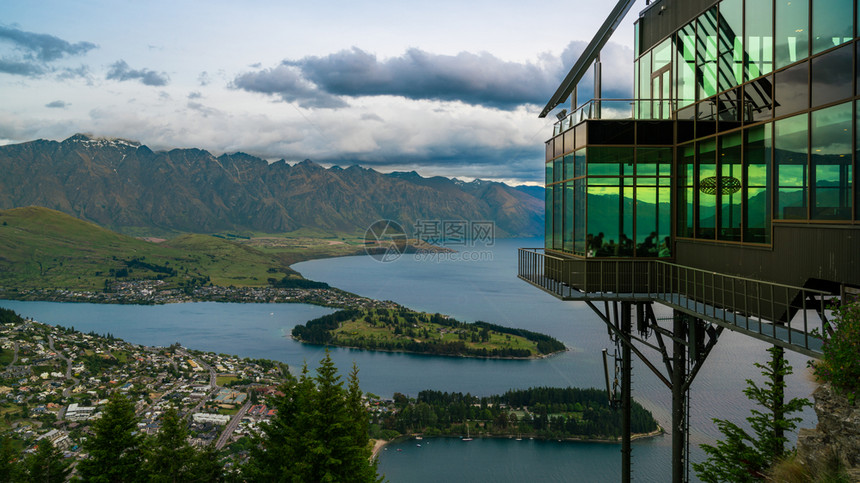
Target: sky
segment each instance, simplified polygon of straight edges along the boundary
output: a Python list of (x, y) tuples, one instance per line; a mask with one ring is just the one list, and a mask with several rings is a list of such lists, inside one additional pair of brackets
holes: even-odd
[[(383, 172), (414, 170), (422, 175), (490, 179), (517, 184), (543, 181), (543, 142), (552, 135), (553, 114), (539, 120), (538, 115), (615, 3), (590, 0), (360, 1), (311, 2), (252, 0), (240, 1), (4, 0), (0, 20), (0, 145), (41, 139), (62, 140), (78, 132), (139, 141), (154, 150), (200, 147), (216, 155), (240, 151), (271, 160), (286, 159), (289, 163), (310, 159), (325, 166), (360, 164)], [(637, 2), (603, 52), (603, 98), (632, 97), (633, 24), (645, 1)]]

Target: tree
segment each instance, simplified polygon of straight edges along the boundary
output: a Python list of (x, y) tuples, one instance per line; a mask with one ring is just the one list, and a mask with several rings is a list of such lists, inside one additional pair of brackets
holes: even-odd
[(44, 438), (38, 442), (38, 446), (36, 452), (28, 455), (24, 462), (24, 466), (26, 470), (26, 476), (24, 480), (33, 483), (63, 483), (71, 470), (69, 461), (65, 461), (62, 454), (51, 442), (48, 438)]
[(119, 392), (115, 392), (111, 396), (100, 418), (93, 425), (94, 435), (84, 442), (84, 450), (88, 452), (88, 458), (81, 460), (78, 466), (78, 473), (84, 481), (99, 482), (124, 482), (137, 480), (142, 459), (142, 448), (143, 436), (137, 432), (137, 421), (133, 403)]
[(361, 392), (358, 386), (357, 369), (353, 368), (349, 381), (349, 386), (346, 390), (327, 350), (314, 378), (310, 376), (305, 365), (298, 379), (293, 378), (280, 387), (285, 396), (272, 398), (269, 402), (277, 409), (276, 415), (263, 429), (251, 451), (249, 463), (243, 468), (243, 477), (249, 481), (379, 481), (376, 471), (376, 461), (371, 461), (368, 434), (368, 418), (361, 404)]
[(825, 339), (822, 349), (823, 359), (814, 365), (814, 374), (826, 382), (830, 382), (832, 387), (839, 393), (845, 395), (852, 404), (860, 393), (860, 301), (857, 300), (834, 307), (834, 315), (831, 324), (834, 328), (832, 336)]
[(702, 463), (694, 463), (693, 467), (699, 477), (705, 482), (717, 482), (721, 481), (744, 482), (764, 480), (768, 469), (785, 456), (787, 439), (784, 433), (793, 431), (800, 418), (787, 416), (811, 404), (806, 398), (794, 398), (784, 403), (785, 387), (784, 377), (792, 373), (791, 367), (784, 358), (784, 349), (775, 346), (767, 350), (772, 355), (767, 364), (755, 363), (767, 380), (762, 388), (749, 378), (743, 393), (752, 401), (765, 410), (753, 409), (750, 416), (746, 418), (754, 434), (727, 420), (713, 419), (725, 438), (714, 446), (703, 444), (702, 448), (708, 455), (708, 459)]
[(192, 461), (195, 455), (195, 450), (187, 441), (187, 429), (184, 420), (179, 417), (175, 408), (170, 407), (163, 414), (161, 420), (161, 428), (155, 436), (147, 441), (146, 450), (146, 461), (143, 467), (145, 473), (150, 481), (157, 482), (169, 482), (188, 481), (191, 476), (189, 472)]
[(20, 466), (16, 460), (18, 455), (12, 446), (11, 440), (7, 437), (0, 438), (0, 481), (17, 481), (20, 470)]

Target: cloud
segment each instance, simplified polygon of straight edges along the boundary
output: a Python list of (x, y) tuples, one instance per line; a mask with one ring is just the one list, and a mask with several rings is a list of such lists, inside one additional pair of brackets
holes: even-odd
[(300, 107), (313, 108), (333, 108), (346, 107), (347, 103), (337, 96), (327, 93), (305, 78), (300, 68), (283, 64), (276, 67), (256, 72), (242, 74), (236, 77), (233, 83), (234, 87), (248, 91), (280, 96), (285, 101), (298, 103)]
[(0, 72), (15, 75), (30, 77), (38, 77), (56, 70), (48, 65), (67, 57), (83, 55), (98, 46), (89, 42), (82, 42), (72, 43), (51, 35), (23, 31), (15, 28), (0, 26), (0, 43), (11, 44), (12, 49), (0, 58)]
[(211, 77), (207, 71), (204, 71), (200, 73), (198, 77), (198, 81), (200, 86), (204, 86), (208, 85), (211, 81)]
[(198, 91), (193, 91), (188, 94), (188, 99), (199, 99), (203, 97), (202, 93)]
[(57, 108), (64, 109), (70, 105), (65, 102), (61, 100), (57, 100), (49, 103), (45, 105), (45, 107), (52, 108)]
[[(585, 42), (571, 42), (560, 57), (545, 55), (533, 62), (512, 62), (503, 60), (488, 53), (474, 53), (464, 52), (454, 55), (433, 54), (419, 49), (409, 49), (401, 56), (380, 60), (373, 54), (354, 48), (320, 57), (312, 56), (296, 60), (285, 60), (278, 66), (237, 75), (232, 86), (248, 91), (280, 96), (286, 102), (295, 102), (304, 107), (344, 107), (347, 99), (371, 96), (398, 96), (414, 100), (458, 101), (468, 104), (509, 110), (524, 104), (541, 105), (547, 101), (585, 46)], [(629, 74), (631, 53), (629, 48), (609, 43), (602, 53), (604, 71), (618, 68)], [(604, 94), (619, 94), (624, 97), (632, 96), (631, 75), (618, 75), (611, 79), (626, 79), (617, 83), (604, 77)]]
[(169, 78), (165, 72), (160, 73), (149, 69), (131, 69), (127, 63), (123, 60), (119, 60), (111, 65), (111, 67), (106, 76), (106, 79), (119, 81), (138, 80), (143, 84), (149, 86), (164, 86), (168, 84)]

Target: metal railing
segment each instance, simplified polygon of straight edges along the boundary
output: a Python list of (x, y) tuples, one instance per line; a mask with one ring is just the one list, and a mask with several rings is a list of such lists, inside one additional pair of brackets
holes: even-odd
[(820, 356), (822, 340), (820, 334), (830, 334), (830, 327), (823, 308), (831, 294), (822, 291), (724, 274), (680, 265), (662, 260), (610, 259), (586, 259), (562, 257), (544, 253), (542, 248), (520, 248), (518, 258), (518, 273), (520, 278), (564, 300), (607, 300), (654, 301), (747, 334), (815, 356)]
[(554, 136), (559, 134), (586, 120), (624, 120), (631, 119), (654, 120), (662, 120), (671, 119), (677, 104), (675, 100), (651, 99), (590, 99), (557, 121), (554, 125)]

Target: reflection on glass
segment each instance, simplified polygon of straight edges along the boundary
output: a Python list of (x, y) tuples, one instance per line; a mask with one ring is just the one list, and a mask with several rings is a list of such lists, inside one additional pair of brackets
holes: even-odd
[[(640, 184), (636, 189), (636, 257), (657, 257), (658, 247), (661, 241), (658, 232), (659, 206), (658, 192), (656, 187), (652, 186), (643, 186)], [(638, 183), (645, 183), (645, 179), (640, 178)]]
[(803, 114), (798, 116), (780, 120), (774, 123), (774, 143), (777, 190), (775, 219), (781, 219), (786, 220), (807, 218), (807, 161), (808, 143), (807, 138), (808, 114)]
[(809, 48), (809, 7), (808, 0), (776, 0), (775, 50), (776, 56), (776, 68), (780, 68), (807, 57)]
[(546, 183), (544, 184), (548, 185), (554, 182), (553, 175), (553, 162), (551, 161), (545, 164), (546, 170)]
[(712, 8), (700, 16), (697, 21), (697, 69), (698, 99), (704, 99), (716, 94), (718, 85), (717, 78), (717, 8)]
[(574, 177), (579, 177), (585, 175), (586, 156), (586, 150), (583, 148), (574, 152)]
[(719, 42), (719, 90), (723, 91), (739, 85), (743, 82), (744, 53), (743, 46), (743, 0), (723, 0), (719, 7), (719, 27), (720, 31)]
[(709, 184), (716, 182), (716, 141), (712, 138), (708, 140), (699, 142), (697, 146), (697, 185), (698, 189), (696, 193), (698, 212), (696, 231), (696, 237), (710, 239), (715, 238), (717, 195), (706, 188)]
[(559, 184), (553, 186), (553, 221), (553, 248), (560, 251), (563, 247), (562, 241), (563, 225), (562, 211), (563, 205), (563, 185)]
[(574, 181), (574, 194), (575, 198), (574, 209), (574, 251), (577, 255), (586, 256), (586, 180), (583, 178)]
[(553, 218), (552, 216), (553, 212), (552, 208), (553, 196), (553, 190), (554, 186), (551, 185), (546, 187), (545, 194), (545, 248), (552, 249)]
[(564, 156), (563, 160), (564, 170), (563, 179), (568, 179), (573, 177), (574, 173), (574, 158), (573, 154), (569, 154)]
[(771, 132), (771, 125), (767, 124), (753, 127), (743, 132), (746, 137), (744, 157), (745, 182), (743, 187), (744, 199), (744, 224), (743, 241), (754, 243), (770, 243), (770, 205), (770, 172), (772, 147)]
[(632, 174), (633, 154), (633, 147), (589, 147), (587, 150), (587, 171), (589, 176), (616, 176), (628, 174)]
[(563, 250), (569, 252), (573, 252), (573, 241), (574, 201), (573, 182), (563, 182), (564, 190), (564, 206), (563, 239)]
[(745, 122), (756, 122), (771, 119), (773, 115), (773, 91), (772, 76), (762, 77), (744, 86), (743, 90), (744, 94), (743, 114)]
[(853, 91), (854, 71), (852, 63), (854, 56), (853, 45), (845, 46), (813, 59), (811, 68), (812, 86), (812, 106), (815, 107), (851, 97)]
[(694, 191), (695, 179), (694, 175), (695, 167), (695, 153), (694, 142), (678, 147), (678, 190), (677, 213), (677, 235), (680, 237), (687, 237), (692, 238), (694, 235), (694, 207), (695, 195)]
[(607, 257), (615, 255), (620, 233), (621, 218), (621, 193), (618, 184), (619, 178), (589, 178), (588, 179), (587, 196), (587, 233), (586, 240), (588, 257)]
[(563, 157), (559, 157), (553, 160), (553, 165), (554, 163), (553, 170), (553, 178), (554, 182), (562, 181), (564, 172), (563, 169)]
[(671, 176), (672, 152), (672, 148), (661, 148), (637, 148), (636, 171), (637, 176)]
[(852, 127), (852, 104), (851, 102), (812, 112), (811, 117), (811, 163), (814, 180), (811, 193), (812, 219), (831, 220), (850, 220), (852, 215)]
[(646, 102), (639, 102), (639, 119), (650, 119), (651, 117), (650, 104), (651, 96), (650, 79), (652, 70), (651, 67), (651, 50), (639, 58), (639, 98)]
[(716, 194), (719, 200), (719, 222), (718, 239), (732, 241), (741, 241), (741, 210), (742, 200), (741, 185), (742, 135), (739, 131), (726, 135), (720, 136), (719, 169), (720, 171), (715, 188)]
[(809, 87), (808, 72), (809, 62), (804, 62), (775, 74), (775, 116), (781, 116), (790, 114), (809, 108)]
[(678, 105), (679, 109), (694, 103), (696, 99), (696, 62), (695, 58), (696, 54), (696, 47), (695, 24), (691, 23), (683, 27), (678, 33), (676, 39), (676, 77)]
[(751, 80), (769, 73), (773, 70), (773, 34), (772, 5), (770, 1), (751, 1), (746, 2), (745, 8), (746, 28), (746, 35), (745, 50), (747, 55), (746, 72), (746, 80)]
[(853, 0), (815, 0), (813, 3), (812, 22), (812, 49), (814, 54), (852, 40), (853, 36), (853, 18), (850, 14), (853, 10)]

